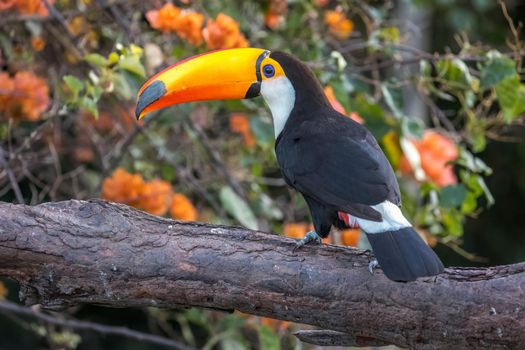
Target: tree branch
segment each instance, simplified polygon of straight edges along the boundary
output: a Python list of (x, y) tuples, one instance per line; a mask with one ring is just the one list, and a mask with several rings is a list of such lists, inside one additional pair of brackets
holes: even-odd
[(191, 306), (227, 310), (236, 309), (246, 313), (318, 326), (325, 330), (314, 332), (299, 332), (299, 338), (315, 343), (360, 346), (378, 344), (393, 344), (403, 347), (423, 349), (459, 348), (484, 349), (525, 348), (525, 263), (479, 269), (449, 268), (441, 275), (408, 283), (397, 283), (389, 280), (378, 270), (372, 277), (366, 269), (372, 254), (354, 249), (326, 245), (305, 247), (293, 253), (295, 240), (245, 229), (197, 223), (183, 223), (148, 215), (128, 207), (97, 200), (87, 202), (72, 200), (63, 202), (42, 204), (34, 207), (0, 203), (0, 274), (18, 280), (21, 285), (21, 298), (28, 304), (39, 303), (48, 308), (61, 308), (80, 303), (86, 303), (117, 307), (154, 306), (170, 308)]
[(196, 350), (177, 341), (159, 336), (136, 331), (125, 327), (118, 327), (67, 318), (60, 318), (47, 314), (41, 312), (32, 308), (24, 307), (17, 304), (6, 301), (0, 301), (0, 312), (13, 313), (32, 317), (47, 323), (71, 328), (79, 330), (93, 331), (102, 334), (116, 335), (132, 339), (143, 342), (148, 342), (153, 344), (166, 346), (178, 350)]

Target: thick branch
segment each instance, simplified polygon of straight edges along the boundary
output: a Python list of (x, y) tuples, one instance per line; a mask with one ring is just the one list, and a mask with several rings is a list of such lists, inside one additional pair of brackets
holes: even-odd
[(421, 349), (458, 348), (482, 349), (525, 348), (525, 263), (481, 269), (448, 268), (442, 275), (409, 283), (398, 283), (387, 280), (379, 270), (372, 276), (366, 271), (371, 254), (354, 249), (331, 246), (309, 246), (292, 253), (295, 241), (283, 237), (236, 228), (196, 223), (182, 223), (151, 216), (127, 207), (100, 201), (66, 201), (33, 207), (0, 203), (0, 274), (18, 280), (22, 286), (21, 298), (28, 304), (39, 303), (47, 307), (60, 308), (79, 303), (89, 303), (116, 307), (149, 306), (170, 307), (193, 306), (227, 310), (236, 309), (247, 313), (313, 325), (336, 332), (301, 332), (298, 336), (311, 342), (353, 345), (390, 344)]

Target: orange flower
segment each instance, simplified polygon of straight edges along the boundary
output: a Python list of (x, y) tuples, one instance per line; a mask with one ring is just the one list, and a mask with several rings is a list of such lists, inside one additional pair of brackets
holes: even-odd
[(5, 299), (8, 293), (8, 290), (2, 282), (0, 280), (0, 300), (1, 300)]
[(13, 7), (17, 1), (18, 0), (0, 0), (0, 11), (1, 11), (7, 10)]
[(361, 124), (365, 123), (364, 122), (364, 119), (356, 112), (351, 112), (349, 116), (350, 119), (352, 119), (357, 122)]
[(341, 231), (341, 240), (343, 245), (348, 246), (352, 246), (356, 247), (359, 241), (361, 230), (359, 229), (346, 229)]
[(203, 39), (202, 34), (202, 28), (204, 20), (204, 16), (201, 14), (191, 10), (182, 10), (179, 16), (174, 20), (173, 24), (173, 28), (179, 37), (186, 40), (192, 44), (198, 46), (202, 43)]
[[(303, 239), (307, 232), (314, 230), (313, 224), (309, 223), (301, 222), (297, 222), (295, 223), (288, 223), (284, 225), (283, 230), (283, 234), (288, 237), (298, 239)], [(329, 236), (322, 239), (322, 242), (326, 244), (331, 244), (331, 237)]]
[(332, 107), (333, 108), (338, 112), (346, 115), (346, 111), (342, 105), (340, 103), (335, 96), (333, 89), (331, 86), (327, 86), (324, 88), (324, 92), (330, 103)]
[(348, 117), (361, 124), (365, 123), (364, 122), (363, 118), (358, 114), (359, 113), (353, 112), (348, 115), (345, 109), (337, 99), (331, 86), (326, 86), (324, 89), (325, 94), (332, 107), (333, 108), (338, 112), (342, 114), (347, 115)]
[(132, 174), (127, 172), (121, 168), (117, 168), (110, 178), (106, 178), (103, 182), (102, 189), (102, 197), (105, 199), (126, 204), (148, 212), (155, 215), (165, 215), (170, 206), (173, 214), (173, 205), (177, 195), (174, 195), (170, 184), (166, 181), (157, 179), (147, 182), (145, 182), (141, 176), (137, 174)]
[(152, 214), (161, 216), (165, 214), (168, 210), (173, 195), (171, 185), (166, 181), (157, 179), (146, 183), (142, 188), (142, 189), (138, 203), (138, 207)]
[(37, 52), (38, 52), (42, 51), (45, 47), (46, 43), (42, 37), (38, 36), (39, 37), (33, 37), (31, 40), (31, 44), (33, 49)]
[[(48, 9), (47, 9), (46, 5), (43, 0), (17, 0), (16, 3), (16, 7), (19, 12), (24, 15), (36, 15), (44, 17), (49, 15)], [(55, 0), (48, 0), (49, 5), (54, 4)]]
[(135, 207), (139, 207), (140, 199), (144, 189), (145, 183), (142, 177), (139, 175), (129, 173), (122, 168), (118, 168), (113, 172), (112, 176), (104, 180), (102, 186), (102, 198), (112, 201), (127, 204)]
[(240, 32), (239, 24), (232, 18), (222, 13), (220, 13), (215, 20), (209, 19), (205, 27), (202, 31), (202, 33), (208, 49), (224, 49), (246, 47), (249, 45), (247, 40)]
[(67, 26), (72, 35), (77, 36), (84, 33), (88, 32), (90, 27), (88, 23), (85, 18), (85, 17), (79, 15), (74, 17), (70, 20), (68, 21)]
[(286, 330), (290, 327), (290, 322), (286, 321), (278, 320), (266, 317), (259, 317), (260, 321), (261, 324), (271, 328), (275, 330), (276, 331), (282, 332)]
[(280, 26), (284, 23), (287, 12), (287, 4), (286, 0), (270, 0), (268, 10), (265, 16), (265, 23), (267, 27), (273, 30), (277, 29)]
[(93, 149), (88, 145), (78, 145), (74, 147), (73, 155), (74, 159), (78, 162), (83, 163), (87, 163), (93, 161), (95, 155)]
[(291, 238), (302, 239), (306, 234), (308, 232), (309, 224), (304, 222), (299, 222), (295, 223), (288, 223), (284, 225), (284, 227), (283, 231), (284, 235)]
[(49, 104), (48, 87), (45, 81), (28, 71), (21, 71), (16, 73), (12, 80), (6, 73), (1, 73), (0, 92), (0, 112), (3, 112), (7, 118), (34, 121), (39, 119), (41, 115), (47, 108)]
[[(426, 130), (421, 140), (415, 140), (411, 141), (418, 151), (421, 162), (421, 167), (430, 180), (439, 186), (443, 187), (449, 185), (457, 184), (457, 179), (449, 162), (456, 160), (458, 156), (458, 150), (453, 140), (432, 130)], [(400, 168), (401, 172), (406, 174), (412, 172), (411, 166), (404, 155), (400, 163)]]
[(174, 32), (183, 39), (196, 46), (201, 44), (203, 39), (201, 30), (204, 20), (204, 16), (201, 14), (191, 10), (182, 10), (168, 2), (159, 10), (151, 10), (146, 13), (146, 17), (151, 26), (156, 29), (165, 33)]
[(0, 72), (0, 112), (4, 112), (4, 109), (12, 98), (14, 93), (14, 81), (10, 78), (9, 74), (4, 72)]
[(33, 73), (27, 71), (17, 72), (14, 79), (16, 99), (21, 107), (22, 116), (21, 114), (20, 119), (31, 120), (33, 121), (39, 119), (40, 115), (46, 110), (49, 104), (49, 90), (46, 81), (36, 76)]
[(158, 30), (162, 32), (169, 32), (173, 30), (173, 23), (175, 22), (181, 11), (181, 9), (177, 7), (170, 3), (166, 3), (161, 9), (157, 10), (151, 10), (146, 13), (146, 17), (151, 27)]
[(197, 211), (189, 199), (183, 194), (179, 193), (175, 193), (172, 198), (170, 210), (170, 214), (174, 219), (190, 221), (195, 221), (197, 218)]
[(245, 146), (252, 148), (256, 146), (256, 141), (252, 133), (249, 123), (249, 121), (245, 114), (241, 113), (233, 113), (230, 118), (230, 128), (233, 132), (238, 133), (242, 135)]
[(324, 19), (325, 23), (328, 27), (331, 34), (335, 36), (337, 39), (342, 40), (349, 38), (353, 30), (354, 25), (352, 21), (346, 18), (345, 14), (339, 9), (335, 10), (328, 10), (325, 12)]

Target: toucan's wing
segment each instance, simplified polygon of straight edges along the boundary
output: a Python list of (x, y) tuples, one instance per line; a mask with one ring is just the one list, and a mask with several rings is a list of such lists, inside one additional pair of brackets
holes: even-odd
[(374, 211), (359, 215), (357, 208), (362, 209), (388, 200), (400, 206), (400, 198), (398, 185), (391, 166), (374, 138), (366, 128), (348, 118), (341, 115), (335, 115), (329, 118), (321, 118), (302, 122), (294, 130), (290, 130), (282, 136), (276, 148), (277, 155), (282, 172), (288, 183), (302, 193), (307, 195), (324, 204), (332, 206), (359, 217), (372, 219)]

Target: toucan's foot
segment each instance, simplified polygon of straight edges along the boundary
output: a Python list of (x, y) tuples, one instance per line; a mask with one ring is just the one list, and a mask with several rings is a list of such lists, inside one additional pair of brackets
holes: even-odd
[(296, 245), (293, 250), (294, 251), (299, 248), (311, 242), (315, 242), (317, 244), (321, 244), (322, 240), (320, 236), (314, 231), (309, 231), (304, 237), (304, 238), (297, 242)]
[(373, 261), (372, 259), (368, 265), (368, 269), (370, 273), (370, 274), (374, 275), (373, 274), (374, 269), (379, 267), (379, 263), (378, 263), (377, 259), (374, 258)]

